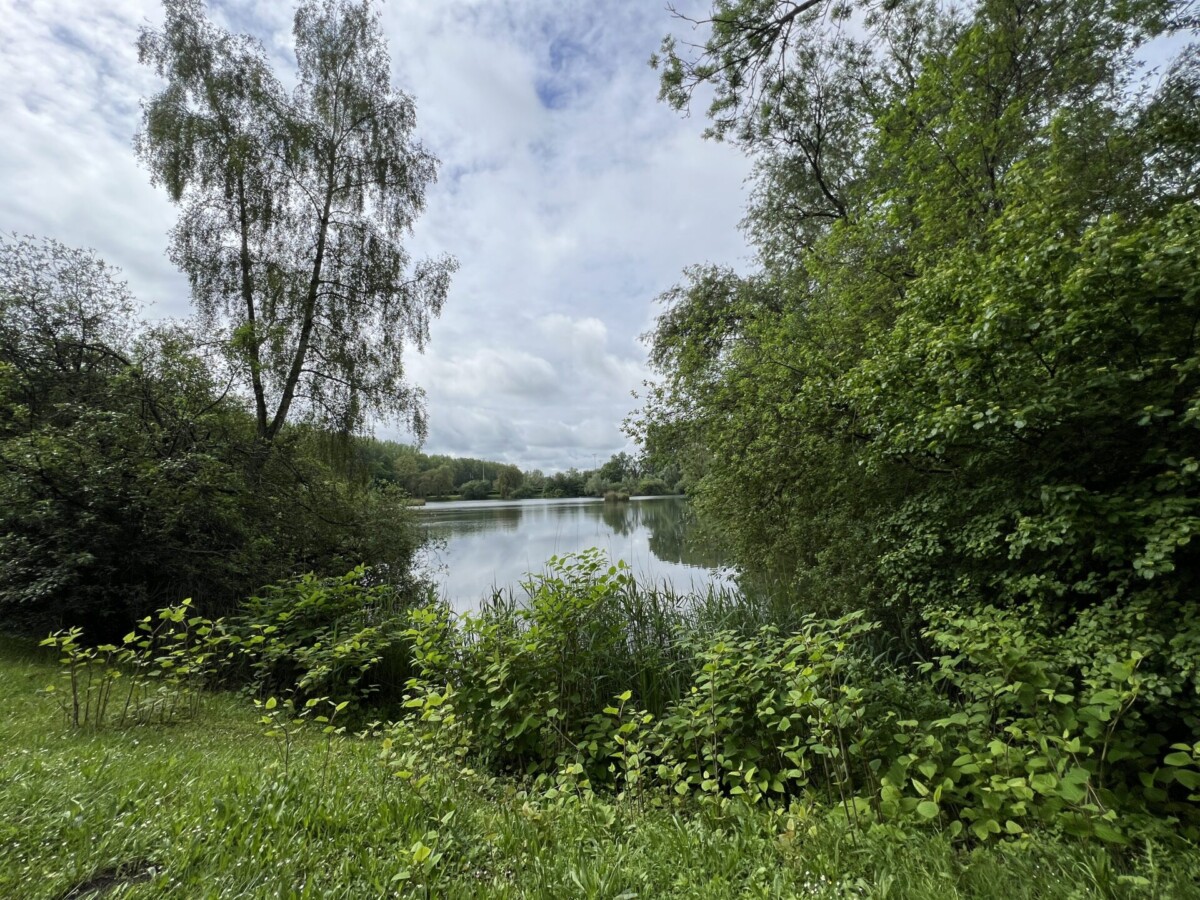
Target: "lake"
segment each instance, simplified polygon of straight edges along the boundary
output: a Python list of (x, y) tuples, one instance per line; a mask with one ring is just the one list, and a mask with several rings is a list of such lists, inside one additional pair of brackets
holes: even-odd
[(677, 591), (706, 590), (709, 585), (732, 585), (730, 570), (724, 567), (720, 553), (702, 539), (691, 505), (682, 497), (646, 497), (623, 502), (580, 499), (504, 501), (471, 501), (430, 503), (418, 509), (421, 522), (436, 542), (425, 551), (425, 563), (442, 593), (459, 611), (475, 607), (494, 587), (517, 587), (527, 571), (542, 572), (546, 559), (598, 546), (607, 552), (611, 561), (626, 560), (640, 583), (668, 584)]

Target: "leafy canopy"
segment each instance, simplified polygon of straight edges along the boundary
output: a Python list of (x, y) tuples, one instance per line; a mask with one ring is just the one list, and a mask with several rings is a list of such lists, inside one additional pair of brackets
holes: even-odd
[(163, 30), (144, 29), (138, 43), (140, 59), (167, 82), (163, 90), (146, 101), (137, 147), (141, 160), (181, 213), (171, 238), (171, 259), (188, 275), (197, 309), (208, 326), (222, 334), (240, 375), (252, 395), (259, 437), (272, 442), (296, 408), (310, 420), (344, 431), (357, 430), (373, 415), (405, 416), (419, 437), (425, 430), (421, 391), (405, 381), (402, 354), (405, 345), (424, 348), (431, 318), (441, 311), (456, 264), (449, 256), (412, 263), (404, 244), (436, 174), (437, 160), (414, 139), (415, 107), (411, 97), (391, 87), (389, 58), (377, 11), (368, 0), (306, 0), (295, 14), (296, 88), (286, 92), (257, 39), (224, 31), (206, 17), (202, 0), (166, 0)]
[(756, 159), (756, 175), (744, 226), (760, 248), (759, 270), (745, 277), (713, 266), (695, 268), (669, 293), (650, 341), (656, 380), (635, 429), (653, 454), (677, 458), (709, 515), (724, 524), (744, 563), (779, 576), (810, 605), (835, 609), (874, 608), (911, 652), (913, 625), (932, 604), (1048, 604), (1070, 613), (1098, 603), (1160, 611), (1127, 626), (1146, 634), (1170, 626), (1198, 573), (1197, 405), (1197, 155), (1196, 50), (1186, 48), (1158, 80), (1145, 80), (1133, 52), (1156, 36), (1193, 28), (1186, 3), (993, 0), (958, 6), (919, 2), (837, 4), (718, 0), (693, 46), (668, 39), (661, 57), (663, 96), (683, 108), (701, 86), (712, 91), (713, 134), (735, 140)]

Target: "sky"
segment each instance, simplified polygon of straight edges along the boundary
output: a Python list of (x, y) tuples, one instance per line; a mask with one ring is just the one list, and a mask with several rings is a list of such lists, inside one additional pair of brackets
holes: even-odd
[[(751, 253), (738, 229), (749, 163), (734, 147), (702, 139), (703, 109), (684, 117), (657, 100), (657, 77), (647, 61), (667, 32), (687, 33), (660, 0), (386, 0), (381, 7), (392, 58), (394, 85), (417, 100), (417, 137), (441, 159), (440, 175), (409, 245), (415, 258), (450, 252), (461, 265), (426, 353), (407, 357), (408, 377), (428, 393), (429, 433), (424, 451), (501, 460), (529, 469), (591, 468), (619, 450), (634, 450), (619, 425), (639, 403), (632, 395), (649, 375), (642, 336), (657, 315), (656, 297), (677, 282), (685, 265), (708, 262), (748, 268)], [(0, 0), (0, 231), (49, 237), (91, 249), (120, 270), (152, 319), (189, 315), (188, 285), (164, 253), (176, 211), (136, 161), (131, 144), (140, 119), (139, 101), (162, 87), (152, 73), (138, 65), (134, 46), (139, 27), (162, 24), (158, 0)], [(252, 33), (263, 42), (285, 82), (294, 65), (290, 35), (293, 4), (282, 0), (209, 0), (211, 17), (232, 30)], [(411, 436), (393, 423), (378, 423), (375, 435), (411, 443)], [(684, 11), (703, 11), (705, 1), (675, 4)]]

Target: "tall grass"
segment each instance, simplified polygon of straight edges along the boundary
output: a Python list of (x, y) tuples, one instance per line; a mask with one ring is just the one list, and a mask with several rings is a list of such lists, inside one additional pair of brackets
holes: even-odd
[[(709, 584), (702, 590), (679, 591), (668, 582), (642, 582), (628, 576), (628, 569), (618, 568), (625, 576), (570, 624), (579, 654), (569, 662), (581, 680), (591, 684), (590, 698), (597, 709), (607, 705), (616, 691), (633, 690), (633, 704), (658, 716), (679, 699), (694, 681), (697, 645), (713, 634), (729, 632), (747, 638), (766, 626), (774, 626), (785, 634), (801, 629), (807, 611), (778, 585), (752, 582), (737, 585)], [(563, 581), (551, 568), (529, 576), (518, 588), (494, 588), (473, 615), (478, 621), (521, 632), (545, 622), (550, 611), (537, 599), (549, 590), (584, 595), (590, 590), (588, 579), (604, 572), (606, 561)], [(589, 551), (578, 558), (589, 559), (600, 551)]]
[[(780, 624), (781, 616), (770, 600), (745, 596), (733, 587), (710, 584), (706, 590), (682, 592), (665, 583), (642, 583), (626, 576), (569, 620), (572, 656), (563, 663), (573, 669), (576, 681), (589, 687), (586, 699), (591, 708), (603, 708), (618, 691), (632, 690), (635, 705), (658, 716), (680, 698), (694, 679), (696, 662), (694, 649), (696, 640), (726, 629), (747, 636), (765, 624)], [(561, 623), (563, 594), (552, 591), (555, 586), (565, 588), (567, 597), (578, 597), (589, 589), (581, 572), (572, 582), (556, 585), (554, 573), (547, 571), (530, 577), (517, 589), (495, 588), (471, 617), (479, 627), (496, 626), (513, 633)]]

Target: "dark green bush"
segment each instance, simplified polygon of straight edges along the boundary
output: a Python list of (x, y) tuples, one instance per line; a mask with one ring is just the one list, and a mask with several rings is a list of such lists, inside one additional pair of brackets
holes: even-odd
[(476, 479), (463, 483), (459, 489), (460, 495), (464, 500), (480, 500), (487, 499), (490, 495), (492, 490), (492, 486), (491, 482), (481, 479)]
[(542, 769), (559, 754), (566, 734), (579, 732), (582, 721), (602, 707), (628, 674), (619, 594), (630, 578), (623, 568), (607, 567), (598, 552), (576, 558), (550, 559), (548, 574), (531, 578), (526, 585), (528, 604), (523, 606), (499, 596), (476, 616), (467, 615), (459, 628), (440, 618), (416, 622), (411, 639), (419, 646), (440, 642), (439, 653), (421, 655), (421, 676), (427, 684), (452, 684), (456, 692), (456, 710), (474, 729), (483, 752), (503, 768)]
[(494, 767), (533, 774), (552, 798), (601, 789), (669, 796), (738, 797), (767, 804), (818, 798), (860, 824), (937, 825), (972, 841), (1018, 836), (1045, 826), (1118, 843), (1173, 823), (1189, 835), (1200, 835), (1200, 760), (1194, 733), (1159, 734), (1154, 714), (1165, 698), (1190, 706), (1195, 702), (1188, 666), (1181, 675), (1169, 653), (1149, 653), (1117, 643), (1082, 660), (1067, 651), (1076, 636), (1045, 616), (1000, 610), (936, 613), (921, 637), (935, 652), (924, 664), (894, 666), (872, 653), (876, 627), (857, 613), (835, 620), (803, 618), (791, 634), (774, 627), (711, 631), (712, 614), (682, 605), (658, 607), (651, 630), (639, 630), (638, 591), (625, 571), (594, 553), (551, 561), (550, 572), (529, 580), (527, 604), (500, 601), (458, 623), (446, 607), (421, 609), (411, 616), (408, 636), (420, 675), (411, 682), (409, 707), (440, 723), (453, 722), (455, 739)]
[(133, 302), (113, 271), (89, 253), (50, 242), (0, 242), (0, 618), (9, 626), (31, 631), (77, 625), (94, 640), (114, 640), (145, 614), (189, 596), (207, 616), (226, 614), (259, 585), (306, 571), (340, 573), (366, 560), (379, 578), (407, 585), (419, 537), (398, 490), (369, 488), (350, 479), (326, 435), (303, 427), (287, 429), (268, 449), (257, 440), (251, 418), (228, 393), (221, 361), (208, 355), (205, 342), (181, 327), (149, 329), (135, 320)]

